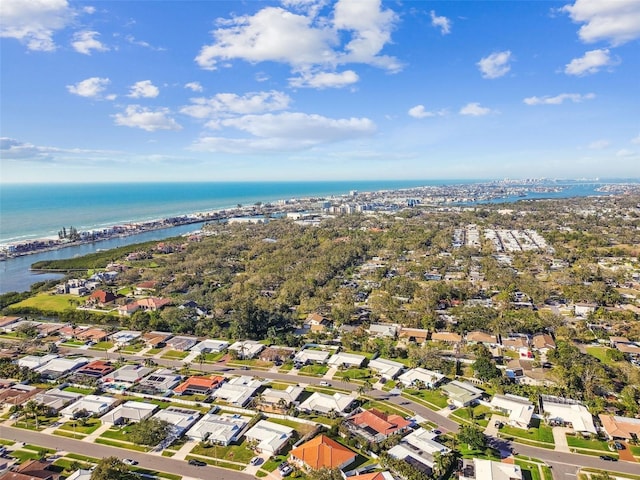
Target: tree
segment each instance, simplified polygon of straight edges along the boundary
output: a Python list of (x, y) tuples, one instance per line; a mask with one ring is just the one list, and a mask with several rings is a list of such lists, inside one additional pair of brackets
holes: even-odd
[(129, 435), (130, 441), (136, 444), (155, 446), (162, 442), (171, 433), (172, 426), (169, 422), (152, 418), (148, 418), (140, 421), (131, 428)]
[(325, 468), (321, 468), (321, 469), (309, 471), (306, 475), (310, 480), (344, 480), (340, 469), (337, 468), (333, 469)]
[(114, 456), (110, 457), (107, 457), (100, 460), (91, 474), (90, 480), (139, 480), (140, 476), (130, 471), (127, 465), (122, 462), (121, 460)]
[(459, 431), (456, 435), (458, 440), (462, 444), (467, 444), (470, 449), (479, 450), (486, 448), (487, 441), (486, 437), (482, 431), (478, 427), (469, 425), (462, 425)]
[(492, 359), (485, 356), (481, 356), (473, 363), (472, 367), (477, 378), (483, 381), (487, 381), (492, 379), (501, 377), (502, 375), (501, 371), (496, 366), (493, 362)]

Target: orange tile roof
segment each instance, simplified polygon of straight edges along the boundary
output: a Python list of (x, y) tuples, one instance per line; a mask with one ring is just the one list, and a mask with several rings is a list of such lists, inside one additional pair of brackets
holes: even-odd
[(600, 414), (599, 418), (605, 431), (612, 437), (631, 439), (635, 436), (640, 436), (640, 420), (633, 418), (612, 416), (610, 415)]
[(173, 390), (179, 394), (185, 391), (192, 387), (203, 387), (208, 389), (212, 389), (224, 380), (224, 378), (219, 376), (213, 376), (209, 377), (201, 376), (192, 376), (185, 381)]
[(384, 473), (385, 472), (374, 472), (372, 473), (362, 474), (349, 477), (348, 476), (349, 480), (385, 480)]
[(368, 426), (380, 434), (385, 435), (390, 435), (409, 426), (410, 422), (398, 415), (384, 413), (376, 409), (370, 409), (358, 414), (353, 417), (353, 424), (360, 426), (364, 425)]
[(290, 452), (292, 456), (300, 460), (312, 469), (330, 468), (338, 468), (352, 462), (357, 457), (354, 452), (335, 441), (324, 435), (320, 435), (311, 440), (294, 449)]

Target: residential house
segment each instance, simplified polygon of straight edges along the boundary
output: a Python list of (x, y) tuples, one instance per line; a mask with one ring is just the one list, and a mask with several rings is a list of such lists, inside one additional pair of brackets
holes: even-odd
[(246, 440), (255, 445), (255, 451), (262, 453), (266, 453), (270, 455), (276, 455), (287, 443), (294, 433), (294, 429), (286, 426), (271, 422), (267, 420), (260, 420), (250, 429), (246, 432), (245, 436)]
[(592, 313), (597, 309), (598, 305), (594, 303), (577, 303), (579, 304), (574, 304), (573, 308), (575, 316), (580, 317), (585, 317)]
[(152, 348), (162, 348), (166, 346), (166, 341), (174, 335), (170, 332), (152, 331), (150, 332), (144, 333), (141, 337), (146, 346)]
[(430, 389), (435, 388), (440, 383), (441, 383), (445, 376), (442, 374), (422, 368), (415, 368), (407, 371), (398, 377), (405, 387), (415, 387), (421, 384)]
[(283, 390), (271, 388), (265, 389), (262, 395), (262, 404), (274, 408), (279, 408), (282, 406), (287, 407), (293, 404), (296, 404), (299, 398), (304, 391), (304, 388), (299, 386), (289, 385), (287, 388)]
[(0, 316), (0, 331), (8, 331), (4, 329), (12, 324), (25, 320), (24, 319), (23, 317), (15, 316)]
[(295, 348), (289, 347), (272, 346), (266, 348), (259, 353), (259, 359), (263, 361), (278, 363), (279, 362), (283, 362), (292, 358), (295, 354)]
[(315, 363), (321, 364), (325, 364), (328, 360), (332, 353), (323, 350), (303, 349), (297, 353), (294, 357), (294, 363), (303, 365)]
[(441, 389), (448, 397), (450, 403), (457, 407), (464, 407), (476, 403), (482, 396), (485, 393), (480, 389), (467, 382), (462, 382), (455, 380), (442, 386)]
[(233, 414), (218, 415), (210, 412), (204, 415), (193, 427), (188, 430), (187, 435), (191, 440), (205, 441), (211, 444), (216, 444), (226, 446), (238, 440), (251, 419), (250, 417)]
[(134, 391), (141, 393), (153, 395), (165, 395), (171, 392), (180, 382), (182, 377), (180, 375), (169, 369), (158, 369), (139, 381), (137, 385), (133, 387)]
[(57, 480), (61, 478), (61, 474), (57, 470), (53, 468), (53, 463), (48, 461), (28, 459), (15, 467), (12, 470), (0, 475), (0, 480)]
[(135, 294), (138, 295), (142, 295), (146, 293), (155, 291), (158, 285), (158, 281), (145, 281), (141, 282), (135, 286)]
[(229, 346), (229, 342), (221, 340), (207, 339), (200, 342), (191, 348), (191, 351), (202, 353), (220, 353), (226, 350)]
[(114, 333), (111, 335), (111, 339), (117, 347), (123, 347), (128, 345), (132, 343), (142, 335), (142, 332), (138, 331), (123, 330)]
[(354, 431), (370, 441), (379, 442), (392, 435), (409, 431), (411, 422), (398, 415), (385, 413), (373, 408), (369, 410), (365, 410), (353, 416), (347, 421), (347, 425)]
[(534, 410), (534, 406), (527, 398), (510, 394), (502, 395), (496, 394), (492, 399), (490, 404), (493, 409), (501, 411), (508, 416), (508, 421), (509, 425), (519, 428), (526, 429), (529, 427)]
[(73, 402), (78, 400), (83, 395), (79, 393), (62, 390), (58, 388), (55, 388), (36, 394), (33, 398), (37, 403), (45, 406), (57, 412)]
[(103, 383), (106, 387), (117, 388), (128, 387), (136, 383), (153, 371), (153, 368), (147, 367), (140, 365), (133, 365), (129, 364), (122, 367), (103, 377)]
[(238, 358), (241, 359), (251, 359), (256, 357), (266, 346), (257, 341), (249, 340), (245, 340), (236, 342), (227, 348), (228, 350), (237, 352)]
[(431, 474), (434, 467), (436, 453), (441, 455), (450, 452), (449, 448), (435, 441), (436, 434), (423, 428), (419, 428), (402, 439), (400, 443), (391, 448), (387, 453), (392, 457), (407, 462), (427, 475)]
[(312, 332), (323, 332), (330, 328), (332, 324), (330, 320), (323, 316), (318, 313), (312, 313), (307, 316), (305, 323), (305, 327)]
[(640, 419), (636, 418), (600, 414), (599, 417), (601, 423), (604, 431), (611, 440), (636, 440), (640, 439)]
[(188, 351), (196, 345), (198, 341), (196, 337), (186, 336), (175, 336), (166, 341), (167, 346), (175, 350), (182, 351)]
[(88, 327), (90, 328), (80, 329), (75, 332), (75, 338), (81, 341), (98, 343), (105, 340), (109, 335), (106, 331), (100, 328), (92, 327)]
[(203, 395), (208, 395), (224, 381), (224, 377), (214, 375), (210, 376), (191, 376), (178, 386), (174, 388), (174, 392), (181, 395), (192, 395), (196, 394)]
[(176, 438), (189, 429), (197, 422), (201, 415), (200, 411), (181, 407), (170, 406), (155, 413), (152, 418), (158, 420), (168, 422), (172, 427), (172, 437)]
[(111, 363), (100, 360), (95, 360), (81, 367), (74, 372), (74, 377), (81, 376), (98, 379), (108, 374), (112, 373), (115, 369)]
[(117, 298), (116, 294), (100, 289), (95, 289), (88, 298), (87, 303), (97, 306), (103, 307), (114, 302)]
[(143, 420), (150, 417), (158, 407), (157, 405), (151, 403), (134, 401), (128, 401), (119, 405), (115, 408), (101, 417), (102, 424), (120, 425)]
[(0, 405), (23, 405), (38, 394), (43, 392), (44, 390), (33, 386), (20, 384), (11, 384), (0, 389)]
[(429, 334), (428, 330), (413, 328), (408, 328), (402, 327), (398, 335), (400, 339), (404, 339), (405, 341), (420, 344), (424, 344), (427, 340)]
[(330, 357), (327, 363), (330, 367), (334, 367), (338, 368), (343, 367), (347, 368), (350, 367), (356, 367), (358, 368), (362, 366), (366, 359), (366, 357), (362, 355), (340, 352), (335, 354)]
[(466, 343), (475, 344), (483, 344), (489, 348), (493, 348), (498, 346), (498, 340), (497, 336), (480, 331), (473, 331), (467, 333), (465, 337)]
[(40, 374), (42, 378), (49, 380), (55, 380), (74, 371), (89, 362), (89, 358), (79, 357), (77, 358), (56, 358), (35, 369)]
[(431, 341), (438, 341), (453, 344), (457, 344), (461, 343), (462, 339), (461, 335), (454, 332), (434, 332), (431, 336)]
[(396, 338), (397, 334), (400, 329), (400, 325), (396, 324), (382, 324), (372, 323), (366, 331), (372, 337), (381, 338)]
[(332, 411), (337, 414), (346, 415), (353, 407), (356, 401), (356, 397), (339, 393), (335, 393), (330, 395), (318, 392), (315, 392), (298, 406), (298, 410), (308, 412), (318, 412), (323, 414), (327, 414)]
[(534, 349), (547, 356), (550, 350), (555, 350), (556, 346), (555, 342), (551, 335), (547, 333), (540, 333), (533, 336), (532, 341), (532, 345)]
[(379, 374), (385, 379), (395, 379), (403, 371), (405, 367), (402, 363), (378, 357), (378, 358), (369, 361), (368, 367), (373, 370)]
[(117, 313), (121, 316), (130, 316), (138, 310), (140, 309), (140, 308), (136, 301), (135, 301), (120, 305), (116, 308)]
[(231, 379), (210, 394), (217, 401), (223, 401), (229, 404), (239, 407), (245, 407), (249, 402), (257, 390), (262, 386), (262, 382), (249, 376), (242, 376)]
[(31, 369), (35, 369), (59, 357), (57, 354), (48, 354), (43, 356), (33, 355), (27, 355), (23, 357), (18, 359), (16, 363), (21, 367), (25, 367)]
[(136, 302), (139, 308), (145, 311), (158, 311), (172, 303), (170, 299), (155, 297), (150, 297), (146, 298), (140, 299)]
[[(37, 327), (39, 336), (42, 337), (46, 337), (50, 335), (55, 334), (62, 328), (68, 324), (61, 323), (45, 322), (47, 323), (42, 323)], [(1, 329), (1, 323), (0, 321), (0, 331)], [(17, 318), (19, 317), (14, 317)]]
[(541, 405), (541, 413), (545, 415), (549, 423), (556, 424), (571, 425), (574, 431), (585, 434), (597, 434), (597, 430), (594, 424), (592, 415), (585, 406), (578, 401), (561, 397), (557, 397), (546, 395), (541, 395), (540, 403)]
[(460, 480), (522, 480), (523, 476), (522, 471), (520, 466), (512, 463), (506, 463), (483, 459), (473, 458), (473, 459), (463, 459), (463, 465), (458, 478)]
[(117, 402), (117, 398), (97, 395), (85, 395), (63, 409), (59, 412), (61, 416), (68, 418), (72, 418), (77, 412), (86, 410), (90, 415), (101, 415), (105, 413)]
[(320, 435), (290, 451), (290, 461), (299, 467), (314, 470), (325, 468), (330, 469), (344, 469), (356, 459), (357, 454), (346, 447), (324, 435)]
[(351, 480), (396, 480), (394, 476), (388, 471), (384, 471), (382, 472), (378, 472), (366, 473), (347, 477)]

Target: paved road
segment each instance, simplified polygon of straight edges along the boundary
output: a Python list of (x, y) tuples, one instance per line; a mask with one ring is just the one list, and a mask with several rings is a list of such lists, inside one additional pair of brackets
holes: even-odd
[[(596, 456), (585, 455), (555, 451), (547, 449), (507, 442), (491, 437), (490, 442), (497, 445), (501, 442), (504, 449), (511, 449), (517, 455), (525, 455), (539, 459), (552, 466), (555, 480), (571, 480), (577, 471), (577, 467), (587, 467), (598, 468), (603, 470), (634, 474), (638, 474), (640, 470), (640, 464), (622, 461), (616, 462), (603, 461)], [(392, 396), (387, 392), (372, 390), (366, 394), (373, 398), (387, 401), (417, 414), (438, 425), (438, 428), (444, 432), (457, 432), (460, 426), (454, 421), (442, 416), (430, 409), (400, 396)], [(269, 379), (318, 385), (324, 379), (314, 377), (298, 376), (282, 373), (258, 370), (249, 370), (235, 369), (222, 364), (205, 364), (192, 363), (191, 368), (207, 372), (217, 372), (236, 375), (250, 375)], [(178, 360), (160, 359), (152, 359), (159, 365), (170, 367), (183, 367), (184, 363)], [(352, 392), (354, 388), (353, 384), (335, 380), (331, 380), (331, 386)], [(79, 352), (74, 349), (69, 349), (69, 353), (81, 353), (86, 356), (105, 357), (105, 352), (89, 350)], [(148, 358), (132, 355), (122, 355), (127, 359), (143, 361)], [(121, 355), (111, 353), (109, 358), (116, 358)]]
[(121, 459), (130, 458), (139, 462), (139, 467), (205, 480), (247, 480), (255, 478), (254, 476), (221, 468), (211, 466), (199, 467), (190, 465), (185, 461), (114, 447), (57, 436), (45, 434), (28, 430), (4, 426), (0, 426), (0, 438), (15, 440), (62, 451), (73, 452), (97, 458), (102, 458), (110, 456), (115, 456)]

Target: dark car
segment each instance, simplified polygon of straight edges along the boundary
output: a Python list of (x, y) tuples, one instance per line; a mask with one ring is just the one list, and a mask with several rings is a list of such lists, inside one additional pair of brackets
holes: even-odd
[(617, 458), (607, 455), (602, 455), (599, 457), (601, 460), (610, 461), (617, 461)]
[(617, 441), (615, 441), (614, 444), (615, 449), (618, 450), (624, 450), (625, 448), (625, 446), (621, 443)]
[(191, 465), (198, 466), (205, 466), (207, 465), (206, 462), (201, 461), (196, 459), (191, 459), (187, 462)]

